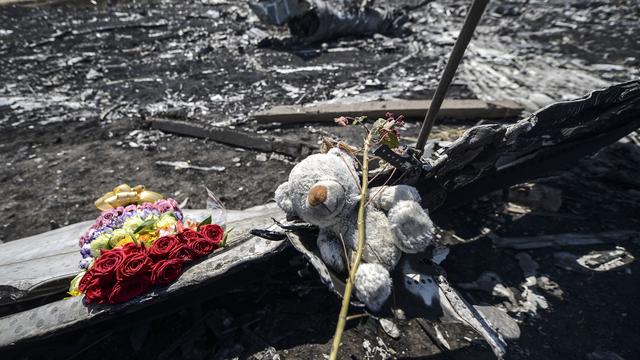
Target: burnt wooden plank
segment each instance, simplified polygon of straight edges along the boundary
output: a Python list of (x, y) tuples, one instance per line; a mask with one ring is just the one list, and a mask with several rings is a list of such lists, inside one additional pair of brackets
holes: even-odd
[[(430, 100), (395, 100), (393, 101), (375, 101), (356, 103), (334, 104), (326, 104), (307, 106), (277, 106), (268, 110), (254, 113), (252, 117), (260, 123), (271, 122), (279, 122), (285, 124), (309, 122), (332, 122), (334, 118), (341, 116), (366, 116), (373, 118), (384, 117), (386, 112), (401, 114), (410, 119), (423, 119), (430, 105)], [(439, 118), (446, 117), (460, 119), (498, 119), (519, 116), (524, 107), (512, 101), (486, 101), (470, 99), (460, 100), (449, 99), (444, 101), (438, 114)]]
[(174, 294), (181, 294), (207, 285), (244, 264), (265, 259), (281, 250), (289, 244), (285, 242), (274, 242), (250, 235), (249, 230), (255, 227), (277, 227), (273, 222), (272, 217), (282, 217), (283, 213), (273, 203), (265, 206), (249, 209), (245, 212), (238, 212), (229, 217), (236, 217), (228, 223), (235, 228), (229, 235), (229, 246), (216, 251), (203, 260), (196, 262), (185, 270), (179, 279), (166, 288), (160, 288), (126, 303), (112, 306), (103, 306), (97, 305), (85, 306), (81, 296), (57, 301), (29, 310), (13, 314), (0, 318), (0, 348), (52, 335), (62, 331), (93, 324), (111, 318), (140, 310), (150, 305), (164, 301)]
[[(0, 245), (0, 306), (20, 301), (24, 301), (63, 291), (67, 288), (70, 280), (79, 273), (78, 263), (80, 259), (78, 241), (80, 237), (94, 221), (85, 221), (48, 232), (13, 241)], [(247, 226), (246, 219), (253, 219), (257, 222), (263, 221), (263, 217), (270, 221), (270, 216), (278, 217), (281, 213), (275, 204), (268, 204), (244, 210), (229, 210), (227, 214), (228, 224), (236, 228), (230, 234), (229, 243), (231, 244), (242, 232), (250, 230)], [(206, 212), (206, 210), (192, 209), (185, 209), (184, 213), (188, 216), (196, 216)]]
[(198, 124), (166, 119), (153, 118), (149, 120), (151, 128), (176, 134), (200, 138), (204, 138), (225, 144), (265, 152), (274, 152), (290, 156), (296, 158), (309, 154), (310, 150), (305, 142), (281, 139), (264, 136), (249, 132), (218, 127), (208, 127)]

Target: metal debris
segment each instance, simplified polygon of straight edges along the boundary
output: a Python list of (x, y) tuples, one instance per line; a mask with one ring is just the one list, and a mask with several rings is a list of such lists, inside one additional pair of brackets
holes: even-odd
[(167, 166), (171, 166), (177, 169), (193, 169), (203, 171), (211, 171), (220, 172), (225, 171), (226, 168), (223, 166), (208, 166), (210, 167), (192, 165), (185, 161), (156, 161), (157, 165)]
[(401, 333), (398, 327), (392, 320), (384, 318), (380, 318), (379, 322), (382, 328), (387, 335), (394, 339), (396, 339), (400, 338), (401, 334)]
[(532, 183), (526, 183), (509, 188), (509, 201), (510, 201), (516, 204), (528, 207), (534, 210), (543, 210), (553, 212), (557, 212), (560, 208), (562, 204), (562, 191), (556, 188), (544, 185)]
[(600, 272), (610, 271), (632, 263), (636, 258), (624, 248), (619, 246), (612, 250), (593, 251), (586, 255), (582, 256), (577, 259), (577, 263), (588, 269)]
[(265, 23), (279, 26), (287, 24), (292, 36), (302, 39), (306, 42), (311, 43), (330, 40), (344, 36), (352, 36), (371, 35), (375, 33), (394, 35), (398, 33), (402, 26), (409, 18), (396, 10), (387, 11), (368, 7), (364, 8), (352, 6), (342, 6), (334, 2), (319, 0), (263, 0), (249, 2), (249, 6), (256, 15)]

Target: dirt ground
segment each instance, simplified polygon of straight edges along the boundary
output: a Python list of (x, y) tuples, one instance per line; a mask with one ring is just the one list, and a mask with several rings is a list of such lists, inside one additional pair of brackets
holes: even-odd
[[(6, 242), (97, 216), (93, 200), (119, 183), (140, 184), (201, 209), (205, 203), (203, 184), (214, 191), (229, 208), (239, 209), (268, 202), (278, 184), (285, 180), (296, 159), (241, 149), (209, 141), (171, 135), (148, 129), (148, 117), (163, 117), (295, 138), (315, 144), (326, 135), (355, 137), (343, 129), (317, 124), (284, 128), (259, 125), (250, 120), (250, 113), (273, 105), (386, 98), (424, 99), (430, 96), (465, 13), (468, 1), (437, 1), (413, 11), (404, 34), (341, 39), (308, 46), (288, 39), (286, 30), (261, 25), (243, 2), (216, 0), (187, 1), (183, 0), (32, 3), (0, 6), (0, 222), (0, 241)], [(100, 358), (324, 359), (328, 352), (340, 302), (320, 284), (312, 270), (291, 250), (265, 265), (254, 265), (220, 294), (196, 307), (190, 306), (145, 317), (133, 317), (130, 323), (111, 322), (95, 329), (82, 330), (9, 355), (21, 359), (90, 357)], [(520, 101), (530, 110), (640, 75), (640, 5), (634, 1), (518, 1), (491, 3), (449, 95), (456, 98), (509, 99)], [(519, 251), (494, 248), (491, 236), (506, 237), (576, 232), (592, 233), (610, 230), (640, 230), (640, 149), (634, 136), (538, 182), (562, 190), (562, 207), (556, 212), (535, 211), (524, 215), (511, 212), (500, 195), (477, 199), (461, 209), (436, 216), (437, 226), (462, 238), (476, 241), (455, 246), (444, 264), (452, 284), (474, 281), (484, 270), (498, 273), (506, 286), (518, 290), (525, 277), (515, 258)], [(584, 272), (562, 269), (554, 259), (561, 250), (580, 256), (594, 250), (614, 250), (615, 243), (602, 246), (550, 248), (526, 252), (539, 264), (538, 272), (557, 284), (561, 291), (539, 290), (550, 306), (546, 309), (512, 315), (521, 321), (521, 339), (510, 341), (508, 359), (603, 359), (635, 359), (640, 351), (639, 268), (638, 262), (607, 272)], [(467, 333), (447, 350), (430, 337), (415, 320), (398, 323), (402, 337), (391, 339), (374, 319), (364, 318), (349, 325), (344, 341), (344, 359), (475, 359), (492, 357), (487, 347)], [(448, 140), (471, 123), (448, 121), (435, 127), (435, 136)], [(224, 172), (168, 168), (157, 161), (186, 161), (199, 166), (225, 166)], [(501, 304), (503, 300), (482, 291), (463, 291), (473, 303)], [(636, 258), (640, 253), (638, 237), (619, 245)], [(406, 140), (416, 136), (418, 124), (412, 122), (404, 133)], [(447, 327), (452, 334), (465, 334), (465, 329)], [(411, 5), (413, 1), (399, 1), (397, 6)]]

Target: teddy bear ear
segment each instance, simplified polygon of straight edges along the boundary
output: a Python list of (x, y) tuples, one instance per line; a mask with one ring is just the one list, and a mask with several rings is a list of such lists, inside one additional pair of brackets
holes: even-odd
[(354, 158), (353, 155), (337, 147), (335, 147), (330, 149), (327, 153), (327, 154), (341, 157), (344, 159), (355, 168), (356, 167), (356, 163)]
[(292, 202), (289, 193), (289, 182), (285, 182), (276, 189), (275, 194), (275, 200), (277, 204), (283, 211), (289, 215), (295, 215)]

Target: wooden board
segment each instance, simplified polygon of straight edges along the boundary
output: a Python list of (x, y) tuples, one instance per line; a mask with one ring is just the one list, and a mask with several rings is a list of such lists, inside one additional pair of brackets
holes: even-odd
[[(79, 271), (78, 264), (81, 258), (79, 252), (78, 239), (94, 221), (86, 221), (41, 234), (10, 242), (0, 245), (0, 305), (29, 300), (42, 296), (62, 291), (68, 287), (69, 282)], [(232, 224), (256, 217), (261, 217), (280, 216), (281, 212), (274, 203), (243, 210), (229, 210), (227, 214), (228, 223)], [(185, 209), (184, 213), (188, 216), (195, 216), (207, 210), (197, 210)], [(236, 237), (231, 236), (230, 242)]]
[[(0, 318), (0, 348), (43, 337), (74, 328), (85, 326), (117, 316), (140, 310), (150, 305), (164, 301), (174, 294), (183, 293), (206, 285), (233, 269), (250, 262), (265, 259), (286, 247), (288, 242), (274, 242), (250, 235), (249, 229), (274, 227), (272, 217), (282, 218), (283, 214), (273, 203), (243, 211), (230, 211), (228, 225), (234, 227), (234, 231), (229, 234), (229, 246), (217, 251), (186, 269), (179, 279), (168, 287), (154, 290), (127, 303), (111, 306), (84, 306), (82, 297), (74, 297), (69, 299), (56, 301), (27, 311), (13, 314)], [(63, 239), (56, 237), (57, 242), (72, 240), (75, 244), (76, 239)], [(72, 234), (71, 228), (56, 233)], [(43, 241), (51, 241), (50, 237), (42, 237)], [(80, 225), (74, 227), (80, 230)], [(76, 261), (78, 254), (74, 254)]]
[(148, 121), (152, 128), (167, 132), (193, 137), (210, 139), (225, 144), (265, 152), (274, 152), (290, 156), (294, 158), (302, 157), (307, 155), (312, 151), (305, 142), (273, 138), (249, 132), (217, 127), (207, 127), (197, 124), (180, 121), (165, 119), (153, 118)]
[[(333, 122), (334, 118), (341, 116), (366, 116), (373, 118), (384, 117), (386, 112), (401, 114), (410, 119), (423, 119), (430, 105), (430, 100), (398, 100), (396, 101), (377, 101), (343, 104), (330, 104), (306, 106), (277, 106), (268, 110), (254, 113), (252, 117), (260, 123), (277, 122), (285, 124), (309, 122)], [(480, 100), (449, 100), (444, 101), (438, 114), (438, 118), (447, 117), (461, 119), (497, 119), (518, 116), (523, 111), (523, 107), (512, 101), (494, 101), (488, 102)]]

